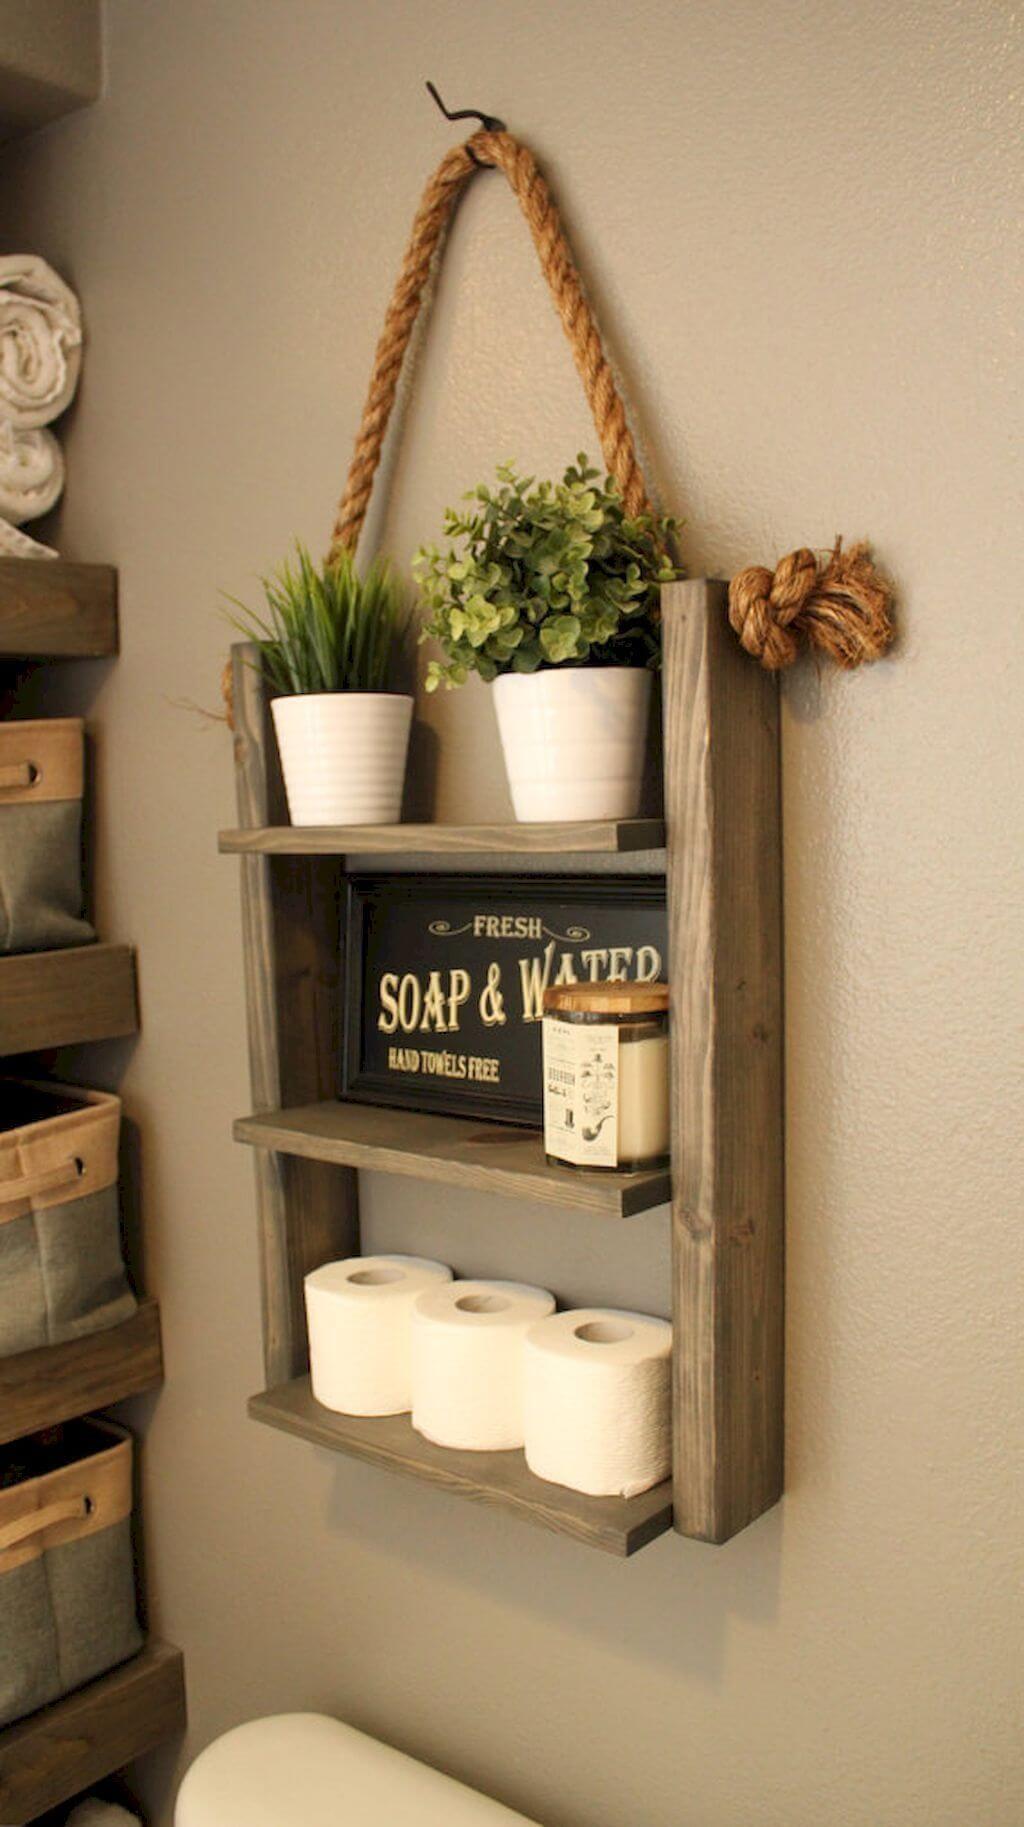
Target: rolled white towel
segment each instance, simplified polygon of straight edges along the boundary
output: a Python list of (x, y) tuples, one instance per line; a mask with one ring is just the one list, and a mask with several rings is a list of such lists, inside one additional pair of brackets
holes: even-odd
[(0, 416), (25, 429), (48, 424), (66, 408), (74, 394), (80, 370), (82, 334), (80, 308), (75, 295), (45, 261), (34, 255), (14, 255), (0, 258)]
[(58, 500), (64, 485), (65, 469), (61, 447), (52, 433), (43, 429), (23, 430), (0, 420), (0, 513), (15, 526), (46, 513)]
[(33, 539), (0, 517), (0, 556), (23, 558), (54, 559), (60, 556), (55, 549)]
[(98, 1798), (88, 1798), (75, 1807), (68, 1816), (65, 1827), (141, 1827), (138, 1817), (116, 1804), (105, 1802)]

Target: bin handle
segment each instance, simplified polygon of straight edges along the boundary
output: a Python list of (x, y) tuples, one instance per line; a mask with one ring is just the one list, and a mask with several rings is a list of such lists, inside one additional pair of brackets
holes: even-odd
[(0, 1554), (44, 1532), (58, 1523), (83, 1520), (91, 1514), (94, 1507), (92, 1498), (86, 1496), (57, 1501), (37, 1511), (28, 1514), (6, 1525), (0, 1525)]
[(81, 1157), (71, 1157), (67, 1162), (55, 1168), (9, 1180), (0, 1180), (0, 1206), (56, 1190), (80, 1180), (86, 1171)]
[(32, 787), (39, 778), (39, 771), (33, 762), (27, 761), (22, 763), (0, 766), (0, 791), (11, 790), (19, 790)]

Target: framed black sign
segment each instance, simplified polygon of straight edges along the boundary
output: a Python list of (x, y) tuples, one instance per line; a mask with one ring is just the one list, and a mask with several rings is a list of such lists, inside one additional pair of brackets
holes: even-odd
[(349, 878), (341, 1096), (348, 1099), (540, 1126), (541, 1120), (541, 1009), (544, 989), (552, 984), (620, 979), (660, 980), (668, 942), (664, 880), (660, 879), (457, 877), (397, 876)]

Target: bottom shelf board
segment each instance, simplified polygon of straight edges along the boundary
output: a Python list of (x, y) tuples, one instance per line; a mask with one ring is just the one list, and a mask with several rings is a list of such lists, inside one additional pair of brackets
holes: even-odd
[(248, 1411), (254, 1419), (317, 1444), (424, 1481), (477, 1502), (510, 1510), (523, 1519), (618, 1556), (628, 1556), (672, 1527), (673, 1513), (670, 1480), (634, 1498), (590, 1497), (537, 1478), (527, 1468), (523, 1452), (466, 1452), (437, 1447), (414, 1431), (408, 1414), (369, 1419), (336, 1414), (313, 1399), (309, 1377), (303, 1377), (251, 1398)]
[(131, 1660), (70, 1695), (0, 1731), (0, 1827), (17, 1827), (79, 1794), (179, 1732), (184, 1727), (186, 1715), (183, 1663), (180, 1651), (153, 1639)]
[(142, 1299), (134, 1315), (121, 1324), (63, 1344), (52, 1345), (0, 1360), (0, 1444), (107, 1406), (158, 1386), (164, 1377), (159, 1310), (156, 1300)]

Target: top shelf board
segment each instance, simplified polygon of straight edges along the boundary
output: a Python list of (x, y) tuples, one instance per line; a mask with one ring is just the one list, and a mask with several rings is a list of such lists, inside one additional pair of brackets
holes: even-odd
[(32, 659), (110, 657), (118, 651), (117, 608), (117, 572), (112, 566), (30, 558), (4, 558), (0, 560), (0, 659)]
[(462, 854), (485, 855), (526, 854), (620, 854), (663, 849), (666, 829), (659, 819), (561, 823), (518, 823), (473, 825), (398, 824), (374, 826), (279, 826), (223, 831), (218, 845), (222, 853), (288, 855)]

